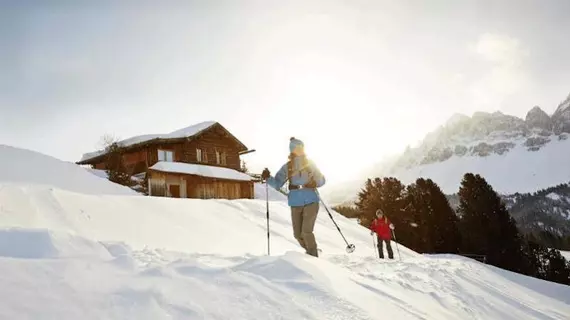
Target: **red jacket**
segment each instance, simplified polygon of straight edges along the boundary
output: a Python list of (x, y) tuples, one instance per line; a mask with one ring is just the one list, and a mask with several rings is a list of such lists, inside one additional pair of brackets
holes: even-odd
[(376, 233), (380, 239), (386, 240), (390, 240), (391, 238), (391, 231), (389, 227), (390, 223), (389, 219), (385, 216), (381, 219), (377, 219), (379, 218), (374, 219), (371, 224), (370, 229)]

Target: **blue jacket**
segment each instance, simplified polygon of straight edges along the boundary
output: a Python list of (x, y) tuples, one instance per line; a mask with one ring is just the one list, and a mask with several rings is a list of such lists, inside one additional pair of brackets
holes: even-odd
[[(301, 170), (304, 163), (303, 157), (295, 157), (293, 160), (293, 175), (290, 182), (295, 185), (303, 185), (309, 182), (311, 175), (316, 183), (318, 188), (325, 184), (325, 178), (312, 160), (307, 160), (308, 164), (304, 170)], [(289, 190), (288, 199), (288, 206), (304, 206), (319, 201), (319, 197), (316, 191), (312, 189), (297, 189), (293, 190)], [(278, 190), (284, 185), (288, 178), (288, 165), (286, 162), (276, 174), (275, 177), (270, 177), (267, 179), (267, 183)]]

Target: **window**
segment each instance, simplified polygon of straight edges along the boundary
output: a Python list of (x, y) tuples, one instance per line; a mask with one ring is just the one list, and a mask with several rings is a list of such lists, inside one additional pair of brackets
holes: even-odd
[(221, 163), (222, 165), (226, 165), (227, 163), (226, 157), (226, 153), (224, 152), (222, 152), (221, 159)]
[(220, 164), (221, 160), (220, 159), (220, 152), (217, 150), (215, 151), (216, 155), (216, 163), (219, 164)]
[(172, 151), (166, 150), (162, 150), (158, 149), (158, 160), (161, 161), (173, 162), (174, 154), (174, 152)]
[(202, 162), (202, 150), (198, 148), (196, 149), (197, 151), (197, 162)]

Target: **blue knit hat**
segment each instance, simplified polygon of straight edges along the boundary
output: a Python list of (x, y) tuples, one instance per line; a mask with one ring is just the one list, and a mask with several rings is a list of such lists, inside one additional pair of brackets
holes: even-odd
[(291, 137), (290, 140), (289, 149), (291, 154), (295, 148), (299, 146), (304, 147), (304, 143), (300, 140), (293, 137)]

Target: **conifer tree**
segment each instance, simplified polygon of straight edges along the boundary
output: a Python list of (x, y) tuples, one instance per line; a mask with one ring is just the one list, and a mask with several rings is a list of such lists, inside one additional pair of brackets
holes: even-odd
[(558, 250), (552, 248), (547, 251), (546, 257), (549, 263), (545, 267), (545, 279), (551, 281), (564, 284), (570, 285), (570, 265), (568, 262), (561, 254)]
[(430, 198), (429, 207), (432, 211), (428, 222), (431, 230), (430, 235), (432, 239), (433, 253), (458, 253), (461, 239), (458, 227), (458, 223), (459, 219), (454, 211), (451, 207), (447, 198), (438, 185), (428, 178), (425, 182)]
[(408, 186), (407, 191), (408, 201), (410, 205), (410, 211), (414, 221), (417, 226), (414, 233), (411, 237), (413, 239), (414, 247), (425, 253), (457, 253), (459, 250), (460, 239), (461, 239), (458, 227), (458, 218), (451, 207), (447, 198), (436, 183), (429, 179), (419, 178), (415, 183)]
[(522, 251), (522, 240), (514, 220), (510, 215), (501, 199), (484, 178), (477, 174), (467, 173), (462, 180), (459, 192), (460, 200), (459, 210), (461, 214), (461, 221), (460, 225), (463, 239), (463, 249), (469, 253), (486, 255), (488, 263), (505, 269), (518, 272), (522, 271), (524, 259)]
[(356, 207), (348, 205), (338, 205), (331, 208), (336, 211), (342, 215), (348, 218), (359, 218), (360, 216), (360, 212)]
[(406, 235), (406, 245), (410, 247), (411, 249), (420, 253), (430, 253), (433, 249), (433, 245), (431, 239), (429, 220), (429, 216), (431, 211), (427, 194), (425, 188), (422, 188), (422, 183), (423, 179), (419, 179), (414, 183), (410, 184), (407, 188), (406, 193), (408, 206), (406, 212), (410, 218), (410, 226), (413, 226), (413, 230), (410, 230), (410, 233)]
[(113, 182), (126, 186), (132, 186), (133, 182), (131, 176), (128, 172), (123, 159), (122, 151), (116, 142), (112, 142), (107, 148), (107, 156), (105, 164), (106, 170), (108, 175), (108, 179)]

